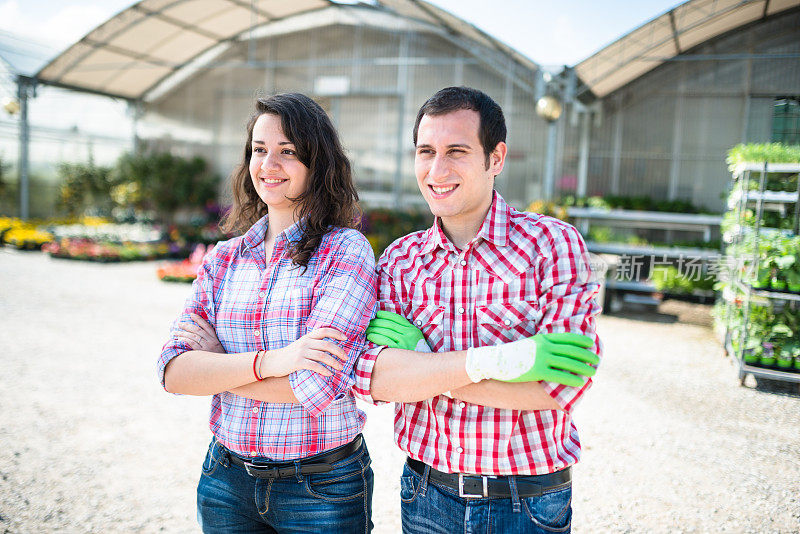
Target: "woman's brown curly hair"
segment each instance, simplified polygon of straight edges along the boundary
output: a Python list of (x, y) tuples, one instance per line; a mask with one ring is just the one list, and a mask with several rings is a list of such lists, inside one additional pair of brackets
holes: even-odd
[(300, 240), (289, 245), (289, 253), (294, 263), (307, 268), (309, 260), (319, 246), (325, 234), (335, 227), (356, 227), (360, 212), (357, 193), (353, 182), (350, 163), (343, 150), (336, 131), (325, 111), (314, 101), (305, 95), (297, 93), (288, 93), (257, 99), (254, 112), (247, 124), (247, 136), (243, 159), (231, 175), (233, 205), (221, 222), (222, 229), (227, 232), (244, 232), (268, 212), (268, 207), (259, 197), (252, 182), (249, 169), (252, 152), (253, 127), (259, 116), (269, 113), (279, 116), (284, 134), (295, 146), (298, 158), (309, 170), (308, 188), (304, 193), (293, 199), (298, 205), (298, 220), (303, 221), (303, 232)]

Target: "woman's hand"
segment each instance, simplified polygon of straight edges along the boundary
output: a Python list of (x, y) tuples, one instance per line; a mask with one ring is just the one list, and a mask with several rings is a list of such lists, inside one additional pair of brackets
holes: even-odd
[(226, 352), (219, 341), (213, 326), (197, 314), (189, 313), (190, 316), (194, 323), (188, 322), (178, 323), (175, 328), (179, 328), (175, 335), (178, 339), (183, 341), (190, 346), (191, 350), (200, 350), (209, 352), (224, 353)]
[(321, 364), (324, 364), (338, 371), (342, 370), (347, 357), (344, 350), (336, 344), (325, 340), (326, 336), (343, 342), (347, 339), (345, 335), (333, 328), (319, 328), (307, 334), (281, 349), (268, 351), (262, 356), (259, 368), (259, 374), (262, 378), (286, 376), (297, 370), (304, 369), (316, 372), (323, 376), (332, 376), (331, 372)]

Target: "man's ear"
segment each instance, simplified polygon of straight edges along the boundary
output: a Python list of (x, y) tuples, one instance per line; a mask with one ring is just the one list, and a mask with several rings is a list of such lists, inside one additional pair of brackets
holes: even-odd
[(506, 143), (501, 141), (496, 146), (489, 157), (489, 166), (488, 171), (492, 176), (496, 176), (500, 174), (503, 168), (507, 153), (507, 147)]

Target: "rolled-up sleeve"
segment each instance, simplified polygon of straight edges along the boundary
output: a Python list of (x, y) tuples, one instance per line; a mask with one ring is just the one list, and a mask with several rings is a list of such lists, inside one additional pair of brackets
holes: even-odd
[[(386, 346), (377, 344), (367, 341), (364, 351), (356, 363), (355, 374), (355, 382), (352, 390), (355, 397), (368, 403), (376, 405), (385, 403), (385, 401), (377, 401), (370, 395), (372, 376), (375, 363), (380, 353)], [(401, 304), (403, 300), (397, 294), (393, 279), (390, 273), (392, 260), (389, 248), (379, 260), (377, 265), (378, 289), (378, 309), (398, 314), (405, 317), (406, 313)]]
[(164, 345), (157, 363), (157, 373), (162, 386), (166, 391), (165, 380), (165, 370), (168, 363), (174, 358), (185, 352), (191, 350), (187, 344), (176, 337), (177, 330), (176, 325), (187, 322), (193, 322), (189, 314), (193, 313), (200, 316), (211, 324), (215, 325), (215, 310), (213, 302), (214, 282), (213, 272), (215, 264), (213, 251), (210, 251), (204, 258), (203, 262), (198, 269), (197, 276), (191, 287), (191, 292), (184, 304), (182, 312), (172, 324), (170, 332), (170, 338)]
[(366, 238), (354, 231), (347, 231), (337, 249), (331, 250), (329, 265), (316, 285), (313, 306), (307, 321), (305, 331), (307, 333), (319, 328), (330, 327), (342, 332), (347, 338), (344, 342), (335, 341), (345, 350), (347, 357), (344, 367), (341, 371), (330, 369), (334, 375), (326, 377), (306, 369), (295, 371), (289, 375), (290, 385), (297, 399), (312, 416), (317, 417), (333, 402), (348, 393), (355, 381), (354, 368), (366, 345), (365, 331), (369, 322), (375, 315), (377, 299), (376, 293), (377, 279), (373, 252)]
[[(596, 332), (595, 317), (600, 311), (600, 306), (595, 299), (600, 287), (600, 280), (593, 274), (585, 244), (583, 239), (574, 227), (563, 224), (551, 229), (551, 246), (552, 254), (547, 255), (538, 267), (538, 275), (540, 282), (538, 304), (542, 314), (537, 333), (569, 332), (580, 333), (593, 339), (593, 346), (588, 349), (602, 357), (602, 345)], [(569, 414), (593, 383), (590, 377), (581, 387), (573, 387), (551, 382), (542, 382), (546, 391)]]

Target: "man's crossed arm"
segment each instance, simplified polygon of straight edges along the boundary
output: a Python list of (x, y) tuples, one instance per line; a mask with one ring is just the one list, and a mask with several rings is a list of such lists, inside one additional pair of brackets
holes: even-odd
[(558, 333), (540, 334), (509, 343), (449, 352), (433, 355), (419, 330), (402, 316), (380, 310), (367, 329), (367, 338), (374, 343), (388, 346), (377, 359), (372, 375), (371, 394), (374, 399), (399, 402), (416, 402), (449, 392), (452, 397), (469, 402), (499, 408), (534, 410), (562, 409), (538, 382), (544, 380), (575, 387), (583, 386), (584, 377), (593, 376), (596, 370), (592, 365), (599, 363), (599, 356), (586, 349), (593, 344), (589, 337), (572, 333)]

